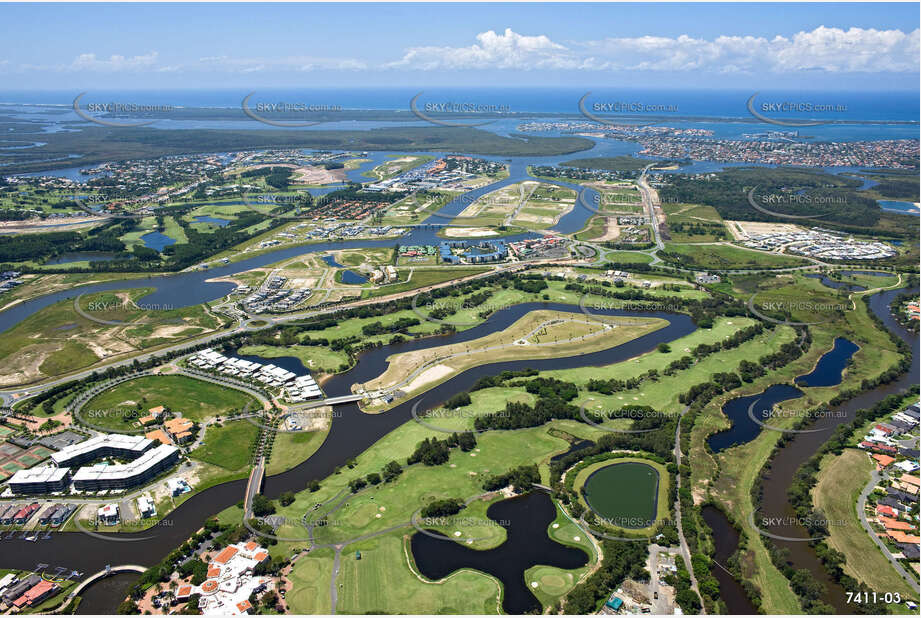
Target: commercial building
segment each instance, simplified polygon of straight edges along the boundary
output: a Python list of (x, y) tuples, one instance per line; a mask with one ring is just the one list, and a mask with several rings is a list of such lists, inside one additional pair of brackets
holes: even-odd
[(269, 554), (265, 548), (253, 541), (229, 545), (212, 558), (208, 566), (207, 579), (199, 586), (180, 585), (174, 596), (178, 601), (197, 593), (201, 596), (198, 607), (206, 615), (236, 615), (247, 614), (252, 607), (249, 601), (250, 595), (263, 593), (273, 585), (271, 577), (254, 575), (255, 567), (269, 559)]
[(29, 469), (17, 471), (7, 482), (13, 494), (47, 494), (64, 491), (69, 485), (71, 476), (70, 469), (65, 467), (41, 466)]
[[(73, 477), (74, 488), (80, 491), (97, 491), (129, 488), (149, 481), (178, 462), (179, 452), (176, 447), (167, 445), (160, 445), (143, 453), (140, 457), (126, 464), (107, 465), (101, 464), (80, 468)], [(145, 442), (153, 443), (145, 439)]]
[(174, 418), (166, 421), (163, 425), (166, 432), (175, 444), (182, 444), (192, 439), (192, 434), (193, 422), (187, 419), (181, 418)]
[(74, 467), (93, 460), (104, 457), (114, 457), (134, 459), (139, 457), (153, 446), (153, 442), (145, 437), (120, 434), (103, 434), (80, 443), (69, 446), (51, 455), (52, 462), (59, 467)]

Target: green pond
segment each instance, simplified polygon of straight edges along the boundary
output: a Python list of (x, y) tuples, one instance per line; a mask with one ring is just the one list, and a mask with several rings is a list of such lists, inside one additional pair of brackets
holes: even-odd
[(609, 465), (595, 471), (586, 479), (582, 491), (584, 499), (593, 512), (606, 523), (622, 528), (637, 529), (648, 527), (654, 523), (656, 516), (658, 494), (659, 474), (657, 470), (649, 465), (637, 462), (623, 462)]

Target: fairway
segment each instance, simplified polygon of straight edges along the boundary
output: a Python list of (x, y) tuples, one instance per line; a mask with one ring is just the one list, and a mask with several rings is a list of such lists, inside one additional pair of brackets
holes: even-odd
[(162, 405), (174, 412), (181, 412), (183, 417), (195, 421), (243, 410), (248, 405), (253, 412), (261, 407), (255, 399), (245, 393), (207, 382), (183, 376), (161, 375), (163, 376), (147, 376), (124, 382), (96, 396), (84, 406), (84, 410), (102, 411), (92, 421), (104, 425), (106, 412), (110, 412), (117, 417), (124, 409), (146, 411), (150, 408)]
[(635, 529), (648, 527), (655, 521), (656, 515), (659, 475), (656, 469), (644, 463), (634, 462), (626, 462), (608, 465), (590, 474), (583, 485), (583, 495), (590, 508), (608, 523), (622, 528)]
[[(408, 556), (403, 547), (403, 536), (406, 531), (402, 530), (347, 546), (343, 552), (338, 580), (341, 585), (337, 607), (339, 613), (354, 614), (377, 613), (462, 614), (497, 614), (499, 586), (495, 579), (485, 574), (466, 569), (453, 573), (440, 583), (429, 583), (408, 568)], [(356, 559), (355, 550), (361, 550), (361, 559)]]

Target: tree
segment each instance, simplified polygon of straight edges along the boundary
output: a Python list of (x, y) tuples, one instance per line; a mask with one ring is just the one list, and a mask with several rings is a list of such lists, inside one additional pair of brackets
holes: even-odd
[(291, 504), (295, 501), (295, 495), (292, 491), (287, 491), (282, 493), (279, 497), (279, 501), (282, 506), (287, 506)]
[(253, 504), (252, 506), (253, 514), (258, 517), (263, 517), (275, 513), (276, 511), (275, 507), (271, 500), (270, 500), (261, 494), (256, 494), (253, 499)]
[(402, 466), (396, 461), (391, 461), (384, 467), (383, 471), (383, 475), (384, 481), (389, 482), (393, 480), (397, 477), (402, 473)]

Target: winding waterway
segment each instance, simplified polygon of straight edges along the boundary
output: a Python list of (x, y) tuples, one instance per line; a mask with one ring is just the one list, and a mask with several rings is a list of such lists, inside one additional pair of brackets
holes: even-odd
[[(888, 307), (895, 297), (904, 292), (918, 293), (918, 288), (881, 291), (870, 298), (870, 309), (884, 324), (887, 329), (910, 345), (912, 352), (911, 367), (895, 381), (867, 391), (837, 407), (834, 414), (820, 416), (807, 432), (793, 434), (774, 456), (770, 470), (761, 484), (763, 494), (761, 502), (763, 506), (756, 519), (763, 531), (776, 536), (770, 541), (788, 552), (788, 558), (794, 569), (807, 569), (815, 580), (823, 584), (825, 591), (822, 599), (842, 614), (853, 614), (853, 607), (847, 604), (846, 592), (841, 585), (831, 579), (808, 541), (809, 533), (800, 525), (786, 494), (793, 481), (797, 470), (827, 441), (836, 427), (853, 419), (857, 410), (869, 408), (887, 396), (904, 391), (917, 383), (919, 371), (919, 339), (902, 327), (891, 315)], [(713, 531), (717, 555), (728, 556), (734, 552), (739, 540), (726, 533), (726, 527), (713, 512), (704, 512), (704, 518)], [(831, 358), (821, 374), (833, 374), (854, 353), (844, 344), (840, 349), (837, 341), (834, 349), (822, 356)], [(738, 582), (724, 582), (727, 576), (714, 573), (720, 581), (721, 596), (727, 599), (737, 597)], [(730, 613), (752, 613), (736, 598)], [(805, 386), (825, 386), (841, 380), (839, 372), (836, 380), (818, 379)], [(772, 389), (780, 387), (796, 390), (788, 385), (774, 385), (759, 396), (763, 397)], [(719, 439), (722, 449), (733, 445), (724, 437)], [(820, 361), (815, 370), (807, 376), (819, 377)], [(853, 521), (846, 524), (860, 526), (859, 522)], [(727, 431), (710, 437), (714, 439)], [(855, 348), (853, 343), (842, 339)]]
[[(323, 479), (348, 459), (359, 455), (387, 433), (411, 419), (412, 405), (421, 401), (426, 409), (473, 385), (481, 376), (525, 368), (554, 369), (614, 364), (691, 333), (695, 327), (688, 316), (655, 312), (632, 313), (610, 310), (597, 314), (659, 317), (670, 321), (668, 326), (615, 348), (569, 358), (495, 363), (468, 370), (382, 414), (364, 415), (355, 404), (340, 406), (341, 416), (334, 420), (326, 441), (314, 455), (292, 470), (266, 479), (263, 493), (272, 498), (287, 490), (301, 491), (311, 479)], [(17, 538), (0, 540), (5, 567), (31, 569), (41, 563), (92, 573), (108, 564), (153, 564), (184, 541), (208, 517), (240, 500), (244, 492), (244, 479), (212, 487), (186, 501), (152, 531), (101, 539), (78, 533), (54, 533), (49, 538), (32, 542)], [(0, 332), (5, 331), (49, 305), (85, 293), (144, 287), (156, 288), (141, 303), (177, 308), (213, 301), (226, 295), (235, 287), (234, 283), (209, 281), (305, 254), (341, 249), (392, 246), (393, 239), (324, 242), (283, 248), (213, 269), (88, 285), (31, 299), (0, 312)], [(482, 325), (443, 337), (420, 339), (376, 348), (363, 354), (354, 368), (329, 380), (324, 386), (329, 396), (349, 393), (352, 383), (362, 383), (380, 374), (386, 366), (386, 357), (395, 353), (469, 340), (503, 329), (535, 307), (574, 311), (575, 307), (553, 303), (530, 303), (497, 312)], [(795, 435), (777, 456), (769, 478), (764, 483), (764, 516), (793, 516), (785, 494), (797, 468), (820, 447), (831, 433), (825, 431)], [(914, 355), (911, 369), (894, 383), (874, 389), (848, 402), (841, 409), (846, 415), (819, 419), (818, 428), (830, 430), (853, 417), (853, 412), (915, 383), (918, 372), (918, 341), (892, 319), (888, 311), (888, 303), (903, 289), (874, 294), (870, 307), (886, 326), (911, 345)], [(555, 164), (573, 155), (504, 159), (510, 166), (510, 177), (464, 194), (445, 206), (431, 221), (447, 222), (480, 196), (510, 184), (533, 178), (527, 173), (527, 164)], [(808, 568), (827, 588), (826, 600), (841, 613), (848, 613), (842, 588), (830, 580), (807, 542), (774, 541), (788, 549), (795, 568)], [(123, 597), (126, 585), (113, 579), (111, 586), (94, 586), (87, 590), (85, 610), (112, 613)], [(581, 229), (592, 213), (578, 204), (554, 226), (554, 231), (567, 234)], [(399, 240), (403, 244), (438, 244), (437, 228), (420, 226)], [(580, 191), (580, 185), (557, 181), (553, 183)], [(389, 153), (379, 152), (370, 157), (377, 164)], [(588, 203), (595, 203), (598, 194), (589, 189)], [(531, 233), (504, 238), (509, 241), (527, 237)], [(788, 526), (776, 533), (794, 536)], [(604, 149), (594, 148), (591, 155), (600, 155)], [(361, 170), (350, 170), (350, 180)], [(805, 539), (804, 529), (797, 535)]]
[[(481, 366), (466, 371), (384, 413), (366, 415), (354, 404), (339, 406), (328, 435), (322, 446), (309, 459), (287, 472), (266, 478), (263, 493), (276, 498), (282, 491), (302, 491), (311, 479), (323, 479), (349, 459), (358, 456), (386, 434), (412, 418), (412, 408), (419, 401), (427, 409), (472, 386), (480, 377), (510, 370), (533, 368), (540, 370), (609, 365), (654, 350), (659, 343), (672, 341), (690, 334), (696, 328), (688, 315), (660, 312), (629, 312), (617, 310), (602, 310), (595, 313), (610, 316), (652, 317), (668, 320), (668, 326), (616, 347), (588, 354), (555, 359), (510, 361)], [(106, 564), (154, 564), (199, 528), (204, 520), (241, 499), (244, 493), (245, 481), (239, 480), (212, 487), (189, 499), (166, 517), (162, 524), (149, 531), (135, 534), (113, 535), (113, 539), (101, 539), (79, 533), (54, 533), (47, 539), (31, 542), (19, 538), (0, 541), (5, 558), (3, 567), (31, 569), (39, 562), (90, 573), (104, 568)], [(323, 386), (329, 396), (348, 393), (353, 383), (360, 383), (380, 374), (386, 366), (386, 358), (395, 353), (465, 341), (501, 330), (532, 310), (541, 308), (575, 312), (577, 307), (556, 303), (526, 303), (496, 312), (484, 323), (468, 330), (449, 335), (413, 340), (373, 349), (361, 355), (357, 364), (349, 371), (334, 377)], [(113, 611), (122, 598), (113, 593), (109, 610)]]

